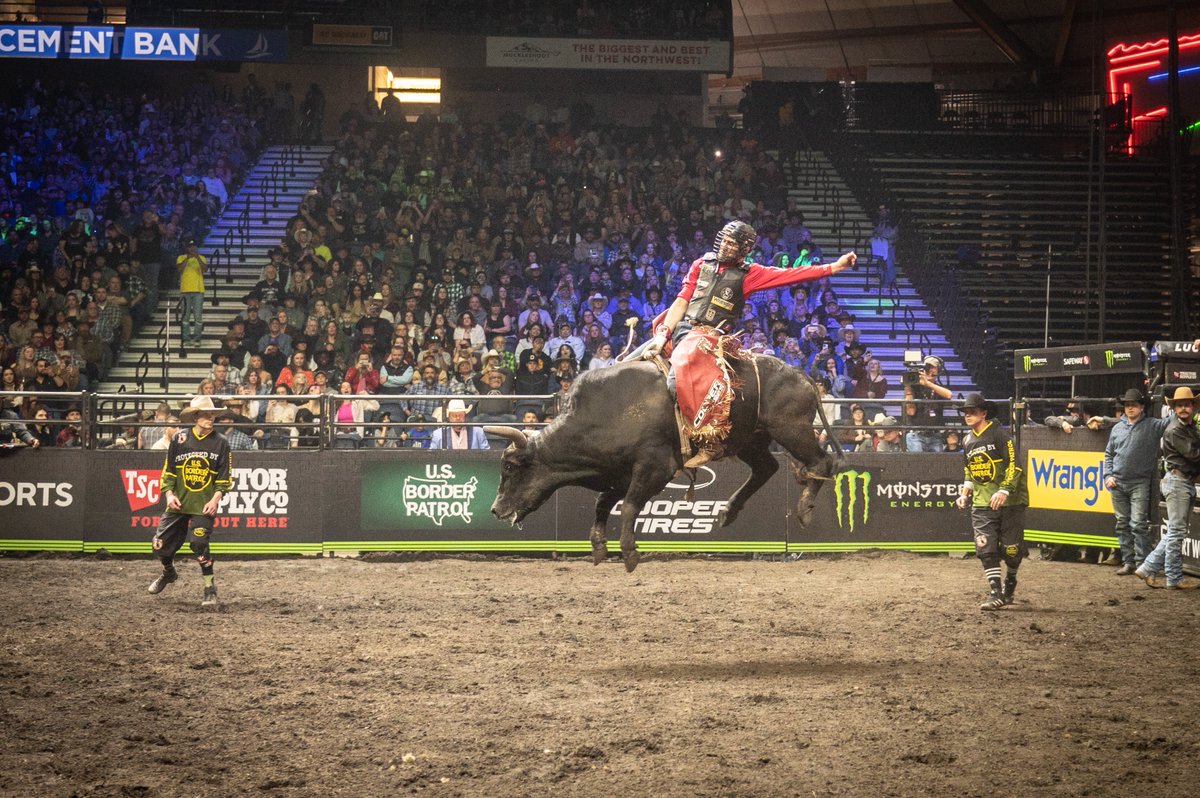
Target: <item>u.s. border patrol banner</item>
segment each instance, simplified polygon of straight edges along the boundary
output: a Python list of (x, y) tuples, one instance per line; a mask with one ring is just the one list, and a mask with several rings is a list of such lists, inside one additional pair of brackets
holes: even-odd
[(249, 61), (282, 62), (287, 60), (288, 36), (285, 30), (179, 28), (94, 25), (38, 25), (0, 24), (0, 58), (28, 58), (82, 60), (104, 59), (166, 61)]
[(730, 48), (728, 41), (705, 41), (542, 38), (538, 37), (486, 37), (486, 64), (490, 67), (614, 70), (662, 70), (722, 73), (729, 71)]
[(375, 452), (323, 452), (322, 457), (334, 463), (327, 500), (325, 545), (327, 550), (358, 551), (385, 550), (408, 551), (554, 551), (557, 503), (553, 497), (517, 527), (494, 517), (489, 511), (500, 480), (500, 452), (493, 450), (456, 451), (436, 450), (379, 451)]

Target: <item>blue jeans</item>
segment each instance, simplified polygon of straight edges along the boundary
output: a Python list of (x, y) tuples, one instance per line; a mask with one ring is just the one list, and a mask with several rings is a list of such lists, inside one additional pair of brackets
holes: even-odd
[(910, 430), (906, 436), (907, 452), (943, 452), (945, 447), (943, 438), (934, 431)]
[(1166, 532), (1156, 547), (1146, 558), (1141, 567), (1143, 573), (1153, 575), (1161, 571), (1165, 572), (1167, 585), (1176, 585), (1182, 580), (1182, 542), (1187, 533), (1191, 514), (1195, 501), (1195, 486), (1190, 480), (1169, 473), (1161, 480), (1161, 488), (1166, 505), (1168, 518)]
[[(181, 322), (182, 337), (186, 340), (199, 340), (202, 329), (203, 304), (204, 294), (200, 292), (182, 292), (181, 296), (183, 300), (183, 310)], [(189, 325), (189, 320), (194, 320), (193, 324)]]
[(1122, 563), (1136, 566), (1141, 564), (1153, 548), (1149, 531), (1150, 481), (1118, 482), (1110, 491), (1115, 519), (1115, 533), (1119, 543)]

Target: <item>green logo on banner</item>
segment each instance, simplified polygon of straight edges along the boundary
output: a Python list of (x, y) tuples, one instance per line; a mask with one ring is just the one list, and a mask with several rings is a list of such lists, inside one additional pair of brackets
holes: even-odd
[[(854, 532), (857, 517), (858, 523), (865, 524), (869, 519), (871, 473), (848, 470), (834, 474), (834, 485), (837, 521), (840, 529), (848, 526), (850, 533)], [(861, 509), (861, 513), (855, 512)]]
[(364, 529), (467, 529), (485, 522), (498, 484), (498, 472), (495, 467), (473, 463), (364, 463), (361, 493), (361, 518)]
[(1114, 351), (1110, 349), (1105, 351), (1105, 359), (1106, 367), (1111, 369), (1114, 364)]
[(1027, 355), (1023, 357), (1023, 362), (1024, 370), (1027, 374), (1031, 370), (1032, 364), (1032, 357)]

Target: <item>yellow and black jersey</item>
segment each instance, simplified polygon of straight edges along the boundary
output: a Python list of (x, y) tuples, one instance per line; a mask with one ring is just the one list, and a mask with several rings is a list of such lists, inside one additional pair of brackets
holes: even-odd
[(973, 505), (978, 506), (987, 505), (995, 493), (1003, 489), (1009, 492), (1007, 503), (1016, 506), (1028, 504), (1025, 470), (1020, 466), (1012, 439), (995, 421), (989, 421), (979, 434), (970, 431), (962, 443), (966, 461), (965, 468), (965, 479), (973, 484)]
[(201, 515), (205, 504), (211, 499), (216, 491), (228, 492), (231, 487), (231, 462), (229, 445), (225, 437), (215, 431), (198, 438), (193, 426), (172, 436), (162, 470), (160, 483), (161, 493), (172, 490), (183, 505), (179, 513)]

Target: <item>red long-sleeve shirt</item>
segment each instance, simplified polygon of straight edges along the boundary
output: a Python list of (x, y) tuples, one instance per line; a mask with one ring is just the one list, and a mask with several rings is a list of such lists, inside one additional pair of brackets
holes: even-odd
[[(816, 280), (833, 274), (829, 264), (814, 264), (785, 269), (753, 263), (749, 267), (743, 283), (743, 293), (745, 297), (757, 291)], [(677, 297), (690, 301), (694, 293), (703, 259), (699, 258), (693, 262)], [(730, 267), (723, 264), (719, 266), (718, 274)]]

